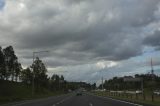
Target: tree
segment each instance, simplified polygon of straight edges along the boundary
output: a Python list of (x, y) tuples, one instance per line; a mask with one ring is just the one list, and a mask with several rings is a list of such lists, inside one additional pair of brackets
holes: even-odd
[(14, 54), (14, 51), (12, 46), (8, 46), (10, 47), (7, 47), (4, 49), (3, 50), (4, 55), (5, 59), (5, 75), (6, 81), (12, 74), (12, 79), (13, 81), (14, 71), (14, 65), (13, 64), (16, 58)]
[(33, 73), (32, 73), (30, 68), (25, 68), (27, 69), (22, 70), (20, 78), (22, 81), (23, 82), (28, 85), (31, 84), (33, 76)]
[(22, 67), (20, 63), (17, 62), (13, 65), (15, 65), (15, 77), (16, 83), (17, 81), (22, 69)]
[(60, 79), (63, 83), (64, 79), (63, 75), (61, 75)]
[(50, 80), (51, 91), (52, 90), (65, 90), (67, 85), (67, 82), (65, 80), (63, 75), (59, 76), (60, 75), (53, 74)]
[(45, 64), (37, 57), (31, 67), (33, 70), (34, 80), (35, 84), (37, 87), (38, 89), (39, 86), (43, 86), (47, 84), (48, 79), (46, 74), (47, 72), (47, 70)]
[(54, 90), (59, 90), (60, 88), (59, 83), (60, 85), (60, 77), (58, 76), (59, 75), (53, 74), (51, 78), (51, 89)]
[(16, 55), (15, 54), (14, 50), (12, 46), (10, 46), (6, 47), (5, 49), (3, 49), (5, 64), (5, 75), (6, 81), (10, 76), (13, 82), (15, 75), (15, 69), (18, 68), (14, 65), (17, 64), (18, 64), (18, 59)]
[(0, 49), (0, 79), (4, 79), (5, 73), (5, 68), (4, 70), (5, 65), (4, 56), (1, 46)]
[(92, 86), (91, 84), (91, 87), (94, 91), (96, 88), (96, 84), (95, 82)]

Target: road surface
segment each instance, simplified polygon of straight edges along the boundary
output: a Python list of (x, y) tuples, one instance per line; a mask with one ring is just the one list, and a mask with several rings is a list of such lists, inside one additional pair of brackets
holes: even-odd
[(51, 97), (43, 99), (34, 100), (26, 101), (15, 103), (4, 105), (1, 106), (150, 106), (148, 105), (141, 105), (128, 102), (117, 100), (105, 97), (100, 97), (88, 94), (84, 94), (81, 96), (76, 96), (76, 94), (70, 94), (66, 95), (54, 97)]

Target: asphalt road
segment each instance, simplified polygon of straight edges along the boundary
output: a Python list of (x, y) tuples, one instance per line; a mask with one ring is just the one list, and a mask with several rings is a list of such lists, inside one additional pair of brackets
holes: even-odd
[(148, 105), (141, 105), (127, 102), (118, 100), (114, 100), (114, 99), (95, 96), (88, 94), (84, 94), (81, 96), (76, 96), (76, 94), (70, 94), (66, 95), (54, 97), (51, 97), (43, 99), (34, 100), (26, 101), (15, 103), (4, 105), (1, 106), (150, 106)]

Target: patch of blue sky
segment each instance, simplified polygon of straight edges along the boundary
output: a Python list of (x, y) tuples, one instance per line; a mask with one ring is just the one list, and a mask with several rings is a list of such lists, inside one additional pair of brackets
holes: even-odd
[(5, 5), (5, 0), (0, 0), (0, 10), (2, 10)]
[(151, 58), (152, 58), (154, 70), (156, 75), (160, 75), (160, 63), (159, 65), (160, 61), (160, 51), (156, 51), (152, 48), (147, 48), (144, 53), (140, 56), (134, 57), (130, 59), (130, 60), (138, 62), (138, 63), (142, 65), (137, 65), (141, 67), (137, 67), (137, 70), (142, 71), (140, 72), (146, 71), (145, 75), (146, 73), (150, 73), (151, 71)]
[(133, 57), (132, 56), (131, 60), (136, 61), (142, 62), (146, 61), (147, 63), (147, 60), (149, 64), (150, 61), (152, 57), (153, 61), (155, 58), (155, 60), (159, 59), (160, 62), (160, 51), (156, 51), (153, 47), (148, 47), (143, 50), (143, 54), (139, 56)]

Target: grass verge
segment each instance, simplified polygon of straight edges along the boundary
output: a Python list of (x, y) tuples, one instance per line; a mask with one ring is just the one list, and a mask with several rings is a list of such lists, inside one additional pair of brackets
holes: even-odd
[(32, 91), (31, 86), (27, 86), (21, 83), (12, 82), (8, 81), (4, 81), (6, 82), (0, 82), (0, 104), (4, 104), (8, 103), (21, 101), (35, 99), (48, 97), (53, 96), (64, 94), (64, 92), (62, 91), (56, 91), (52, 92), (44, 88), (40, 88), (40, 90), (36, 92), (35, 93), (33, 97), (31, 91)]
[(121, 95), (112, 95), (108, 93), (110, 92), (100, 92), (102, 91), (99, 92), (95, 91), (97, 92), (92, 92), (94, 95), (108, 97), (115, 99), (126, 101), (134, 103), (142, 104), (146, 104), (154, 106), (160, 106), (160, 97), (155, 97), (155, 100), (153, 101), (151, 100), (151, 96), (147, 95), (145, 99), (145, 100), (141, 97), (143, 96), (139, 96), (137, 100), (136, 96), (131, 95), (133, 96), (129, 95), (128, 96), (124, 95), (123, 96)]

